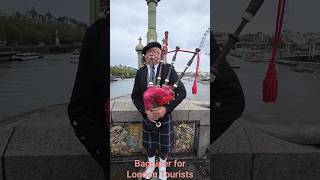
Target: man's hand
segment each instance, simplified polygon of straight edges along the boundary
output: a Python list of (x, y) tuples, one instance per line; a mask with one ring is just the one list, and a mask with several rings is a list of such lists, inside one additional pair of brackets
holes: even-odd
[(152, 121), (152, 122), (156, 123), (157, 118), (158, 119), (153, 113), (151, 110), (146, 110), (145, 113), (147, 114), (148, 120)]
[(165, 116), (163, 115), (165, 115), (167, 111), (165, 107), (163, 106), (158, 106), (160, 107), (153, 108), (152, 111), (153, 115), (158, 118), (161, 118)]

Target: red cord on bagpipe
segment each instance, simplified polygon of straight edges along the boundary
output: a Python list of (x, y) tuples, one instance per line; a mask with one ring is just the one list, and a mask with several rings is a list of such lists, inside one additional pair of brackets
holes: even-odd
[[(194, 76), (194, 80), (192, 88), (192, 94), (196, 94), (197, 92), (197, 82), (198, 72), (200, 60), (200, 56), (198, 52), (197, 54), (197, 61), (196, 68)], [(193, 51), (184, 50), (178, 49), (180, 50), (172, 50), (167, 52), (166, 54), (178, 51), (189, 53), (196, 53)]]
[(286, 0), (278, 0), (277, 15), (275, 33), (273, 38), (272, 51), (272, 57), (270, 63), (269, 63), (267, 72), (263, 82), (263, 101), (266, 102), (274, 102), (277, 100), (278, 90), (278, 84), (275, 65), (277, 49), (278, 49), (280, 42), (281, 35), (281, 31), (285, 7)]
[(200, 56), (201, 55), (197, 54), (197, 58), (196, 71), (194, 76), (195, 76), (194, 82), (192, 88), (192, 94), (196, 94), (197, 92), (197, 82), (198, 72), (200, 60)]

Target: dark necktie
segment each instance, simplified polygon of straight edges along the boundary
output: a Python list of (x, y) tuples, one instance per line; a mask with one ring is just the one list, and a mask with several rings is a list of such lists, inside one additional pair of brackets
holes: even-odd
[(149, 82), (153, 82), (154, 81), (155, 73), (155, 69), (154, 65), (151, 65), (151, 69)]

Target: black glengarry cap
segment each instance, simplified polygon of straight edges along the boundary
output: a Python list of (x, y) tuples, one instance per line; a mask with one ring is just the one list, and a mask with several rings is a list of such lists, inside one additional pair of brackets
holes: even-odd
[(146, 52), (150, 49), (154, 47), (156, 47), (160, 49), (161, 51), (161, 44), (157, 42), (152, 42), (148, 43), (142, 50), (142, 52), (145, 56), (146, 54)]

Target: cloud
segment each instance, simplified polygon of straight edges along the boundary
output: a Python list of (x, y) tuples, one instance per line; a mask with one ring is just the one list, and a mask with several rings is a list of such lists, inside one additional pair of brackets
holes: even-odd
[[(316, 32), (320, 31), (320, 27), (319, 23), (312, 23), (317, 21), (320, 1), (316, 0), (300, 1), (302, 0), (287, 0), (285, 19), (288, 23), (286, 28), (293, 31), (310, 32)], [(219, 31), (228, 32), (234, 31), (239, 24), (241, 20), (241, 16), (247, 7), (251, 0), (214, 0), (212, 6), (212, 24), (215, 30)], [(243, 31), (243, 33), (253, 33), (259, 31), (269, 33), (273, 33), (275, 28), (277, 4), (278, 1), (272, 0), (265, 0), (262, 6), (257, 13), (253, 20), (247, 25)]]
[[(161, 42), (165, 31), (169, 31), (169, 49), (175, 49), (175, 46), (180, 46), (181, 49), (192, 50), (199, 46), (202, 37), (210, 24), (210, 1), (208, 0), (203, 1), (193, 0), (186, 0), (164, 1), (165, 0), (159, 2), (157, 9), (157, 25), (158, 41)], [(111, 53), (111, 65), (124, 64), (137, 68), (138, 60), (136, 51), (134, 49), (138, 42), (139, 35), (141, 36), (143, 45), (146, 45), (147, 22), (148, 24), (147, 13), (148, 10), (146, 1), (138, 1), (135, 3), (125, 0), (118, 0), (116, 1), (111, 1)], [(209, 71), (210, 59), (204, 52), (210, 52), (209, 34), (203, 48), (203, 52), (201, 58), (200, 71)], [(192, 54), (181, 53), (178, 56), (176, 64), (176, 68), (179, 72), (183, 70), (188, 60), (191, 58)], [(189, 69), (194, 71), (195, 64)], [(169, 55), (168, 60), (171, 61), (171, 56)]]

